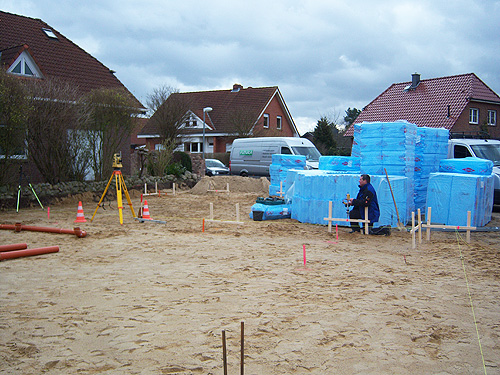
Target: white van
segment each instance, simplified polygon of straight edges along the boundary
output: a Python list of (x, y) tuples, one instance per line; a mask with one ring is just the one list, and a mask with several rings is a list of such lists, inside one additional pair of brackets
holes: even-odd
[(272, 154), (283, 154), (302, 155), (306, 156), (306, 165), (308, 169), (318, 169), (319, 159), (321, 155), (312, 142), (305, 138), (291, 137), (257, 137), (255, 138), (241, 138), (233, 141), (230, 157), (230, 173), (233, 175), (247, 176), (251, 175), (258, 176), (269, 176), (269, 167), (272, 162)]
[(448, 158), (455, 158), (476, 157), (493, 161), (493, 174), (495, 179), (494, 184), (494, 205), (500, 205), (500, 140), (480, 139), (461, 139), (450, 139), (448, 145)]

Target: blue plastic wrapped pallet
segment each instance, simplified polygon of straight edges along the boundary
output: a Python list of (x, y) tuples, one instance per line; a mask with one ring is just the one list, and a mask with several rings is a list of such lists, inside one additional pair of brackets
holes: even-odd
[(324, 170), (339, 171), (353, 173), (359, 173), (360, 169), (360, 158), (351, 156), (321, 156), (319, 160), (319, 170)]
[(448, 129), (440, 128), (418, 127), (415, 148), (415, 161), (414, 174), (415, 188), (414, 195), (415, 211), (418, 209), (425, 210), (429, 175), (439, 171), (439, 164), (441, 160), (447, 158), (449, 133)]
[(471, 157), (466, 158), (454, 159), (444, 159), (440, 161), (439, 168), (439, 172), (444, 172), (465, 174), (486, 175), (491, 175), (493, 170), (493, 162), (490, 160)]
[(453, 173), (445, 173), (437, 172), (430, 175), (429, 180), (426, 206), (431, 208), (431, 219), (432, 223), (438, 223), (448, 225), (463, 226), (467, 226), (467, 211), (471, 211), (471, 225), (479, 227), (487, 224), (491, 219), (491, 214), (493, 206), (494, 179), (493, 175), (480, 175)]
[(273, 205), (269, 205), (261, 203), (256, 203), (251, 207), (250, 218), (256, 221), (265, 220), (270, 220), (290, 218), (291, 216), (291, 208), (289, 204)]
[[(300, 171), (296, 173), (291, 207), (292, 213), (292, 218), (302, 222), (317, 224), (327, 224), (324, 218), (328, 217), (329, 201), (332, 201), (332, 218), (347, 218), (346, 208), (342, 201), (348, 193), (352, 197), (356, 197), (358, 190), (359, 174), (339, 173), (328, 171)], [(386, 176), (371, 175), (371, 182), (377, 192), (381, 215), (376, 227), (384, 225), (397, 226), (397, 217)], [(408, 185), (408, 178), (400, 176), (391, 176), (391, 184), (397, 204), (401, 221), (406, 223), (412, 212), (407, 208), (410, 203), (407, 195)], [(345, 220), (333, 221), (333, 224), (348, 225)]]
[(276, 154), (272, 154), (272, 163), (270, 166), (270, 178), (269, 195), (273, 196), (282, 195), (289, 189), (291, 182), (287, 181), (287, 174), (288, 170), (293, 169), (303, 170), (306, 169), (306, 157), (302, 155)]

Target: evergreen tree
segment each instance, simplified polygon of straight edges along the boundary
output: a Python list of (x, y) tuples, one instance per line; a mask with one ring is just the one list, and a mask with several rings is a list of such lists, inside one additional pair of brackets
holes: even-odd
[(326, 116), (322, 116), (318, 121), (316, 127), (313, 132), (313, 140), (316, 146), (322, 155), (334, 155), (336, 151), (336, 142), (334, 138), (333, 128), (335, 127), (333, 123), (329, 121)]
[(353, 108), (351, 109), (350, 107), (345, 111), (346, 115), (344, 118), (344, 121), (348, 128), (354, 122), (361, 112), (362, 111), (355, 108)]

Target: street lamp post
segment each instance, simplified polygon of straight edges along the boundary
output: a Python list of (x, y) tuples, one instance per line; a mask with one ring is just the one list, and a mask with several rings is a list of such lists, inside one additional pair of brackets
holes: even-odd
[(207, 107), (203, 108), (203, 139), (202, 143), (203, 155), (203, 160), (205, 160), (205, 114), (208, 112), (212, 111), (212, 108), (210, 107)]

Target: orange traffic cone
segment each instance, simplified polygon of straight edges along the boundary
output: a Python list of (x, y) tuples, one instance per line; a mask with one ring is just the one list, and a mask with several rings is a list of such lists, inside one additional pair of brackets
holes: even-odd
[(82, 203), (83, 202), (79, 201), (78, 209), (77, 213), (77, 217), (75, 221), (73, 222), (78, 223), (85, 223), (86, 221), (83, 210)]
[(149, 211), (147, 200), (145, 200), (142, 214), (142, 219), (151, 220), (150, 212)]

